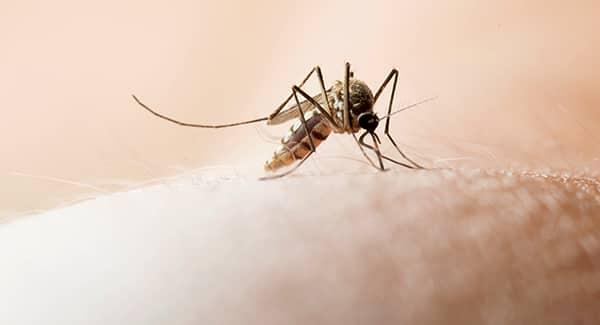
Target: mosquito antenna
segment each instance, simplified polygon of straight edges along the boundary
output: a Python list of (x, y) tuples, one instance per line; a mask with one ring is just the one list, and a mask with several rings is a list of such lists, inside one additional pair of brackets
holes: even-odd
[(406, 110), (410, 109), (427, 102), (434, 100), (438, 98), (439, 97), (435, 96), (418, 102), (404, 107), (378, 119), (381, 120), (391, 117), (391, 116)]
[(143, 103), (134, 95), (132, 96), (137, 103), (145, 109), (154, 115), (160, 118), (171, 122), (180, 125), (188, 127), (207, 128), (223, 128), (254, 123), (268, 120), (268, 117), (260, 118), (252, 120), (228, 124), (213, 125), (197, 124), (187, 123), (179, 121), (161, 114), (153, 110)]

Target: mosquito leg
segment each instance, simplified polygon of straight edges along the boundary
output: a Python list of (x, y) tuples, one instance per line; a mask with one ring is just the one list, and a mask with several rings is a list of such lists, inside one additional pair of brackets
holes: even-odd
[(362, 144), (360, 143), (358, 139), (354, 133), (351, 133), (354, 139), (357, 144), (363, 155), (371, 165), (372, 166), (377, 169), (379, 169), (372, 160), (367, 154), (364, 149)]
[(370, 133), (371, 137), (372, 137), (375, 148), (375, 152), (376, 152), (379, 163), (379, 165), (382, 171), (386, 170), (385, 169), (384, 164), (383, 166), (382, 156), (381, 152), (379, 148), (379, 144), (380, 140), (379, 139), (375, 134), (376, 133)]
[[(391, 162), (409, 169), (415, 169), (415, 167), (398, 161), (381, 154), (381, 158), (383, 159)], [(362, 146), (371, 150), (375, 151), (375, 148), (372, 146), (367, 144), (363, 141), (359, 143)]]
[[(317, 65), (311, 69), (311, 70), (298, 86), (300, 88), (302, 88), (312, 75), (316, 72), (321, 86), (322, 95), (325, 99), (327, 104), (327, 108), (332, 111), (331, 105), (327, 96), (327, 92), (323, 77), (321, 68)], [(286, 99), (269, 117), (271, 119), (275, 117), (289, 102), (293, 97), (293, 92)]]
[(390, 134), (388, 130), (386, 130), (385, 133), (386, 135), (393, 145), (404, 159), (411, 163), (412, 165), (418, 169), (425, 169), (425, 168), (408, 157), (406, 155), (398, 146)]
[(386, 116), (385, 133), (388, 134), (389, 127), (390, 121), (390, 115), (397, 86), (398, 75), (398, 71), (396, 69), (392, 69), (392, 70), (388, 75), (376, 93), (374, 97), (374, 102), (376, 102), (385, 88), (393, 78), (393, 82), (392, 89), (389, 102)]
[(392, 94), (390, 103), (390, 105), (393, 100), (395, 90), (398, 76), (398, 70), (396, 69), (392, 69), (382, 84), (377, 91), (374, 96), (374, 102), (377, 102), (378, 99), (385, 88), (390, 81), (394, 78), (394, 89), (392, 90)]
[[(270, 176), (261, 177), (260, 180), (265, 180), (279, 178), (283, 177), (290, 174), (300, 167), (308, 158), (311, 155), (316, 151), (316, 147), (313, 140), (311, 132), (308, 128), (307, 123), (301, 108), (297, 95), (296, 87), (294, 86), (292, 90), (292, 94), (297, 104), (297, 109), (299, 110), (300, 118), (301, 123), (306, 135), (307, 135), (309, 142), (310, 151), (293, 167), (289, 170), (285, 172), (278, 174)], [(292, 156), (295, 157), (294, 153), (292, 151)]]
[(334, 129), (340, 130), (340, 127), (329, 113), (314, 99), (300, 88), (298, 86), (294, 86), (293, 91), (298, 93), (314, 106), (330, 123)]
[(343, 128), (345, 131), (350, 129), (350, 99), (349, 101), (350, 93), (349, 89), (350, 87), (349, 83), (350, 75), (350, 63), (346, 62), (345, 66), (344, 79), (344, 90), (343, 88), (344, 93), (343, 114)]
[(304, 130), (309, 140), (310, 149), (310, 153), (312, 153), (316, 151), (316, 147), (314, 144), (312, 136), (310, 131), (308, 128), (306, 120), (304, 114), (301, 109), (299, 99), (298, 101), (297, 93), (294, 89), (293, 91), (293, 95), (297, 104), (297, 108), (299, 112), (300, 121), (301, 121)]
[[(284, 101), (274, 112), (269, 115), (269, 119), (272, 119), (281, 112), (281, 111), (289, 102), (293, 97), (294, 95), (292, 92)], [(299, 85), (299, 87), (302, 87), (308, 80), (317, 69), (320, 71), (320, 68), (317, 66), (313, 68), (310, 71), (302, 81)]]
[(392, 69), (376, 93), (374, 97), (374, 101), (376, 102), (389, 82), (393, 79), (392, 89), (389, 102), (387, 111), (386, 118), (384, 133), (388, 138), (393, 145), (403, 158), (412, 164), (415, 168), (423, 169), (423, 167), (408, 157), (398, 146), (393, 138), (389, 132), (390, 124), (390, 116), (397, 87), (398, 75), (398, 69)]
[(321, 88), (322, 94), (322, 96), (325, 100), (327, 107), (331, 116), (334, 117), (336, 116), (333, 108), (331, 104), (327, 95), (327, 92), (325, 84), (321, 70), (319, 66), (316, 66), (315, 68), (318, 76)]
[[(319, 66), (315, 66), (308, 75), (297, 87), (301, 89), (310, 76), (314, 76), (314, 72), (316, 72), (317, 77), (321, 91), (318, 97), (310, 97), (321, 103), (321, 107), (325, 106), (334, 123), (332, 124), (336, 130), (340, 130), (341, 121), (336, 118), (334, 109), (330, 99), (329, 98), (329, 93), (330, 89), (326, 89), (321, 68)], [(298, 117), (298, 112), (294, 106), (286, 108), (285, 107), (294, 95), (292, 93), (269, 117), (267, 123), (269, 125), (276, 125)], [(301, 105), (304, 112), (311, 107), (306, 105), (308, 101), (303, 101)]]
[(379, 148), (378, 144), (378, 140), (379, 140), (374, 133), (372, 134), (371, 135), (373, 140), (374, 146), (369, 146), (364, 142), (364, 138), (367, 134), (371, 134), (370, 133), (366, 132), (359, 137), (359, 144), (365, 145), (366, 146), (372, 150), (377, 154), (378, 161), (379, 163), (379, 167), (376, 167), (382, 171), (386, 170), (385, 169), (383, 165), (382, 159), (382, 155)]

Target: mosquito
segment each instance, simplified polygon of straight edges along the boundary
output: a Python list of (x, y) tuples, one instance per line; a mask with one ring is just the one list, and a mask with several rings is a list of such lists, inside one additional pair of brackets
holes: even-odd
[[(241, 122), (215, 125), (186, 123), (161, 114), (146, 105), (134, 95), (131, 95), (139, 105), (157, 117), (182, 126), (201, 128), (224, 128), (255, 123), (264, 122), (268, 125), (278, 125), (295, 119), (289, 130), (281, 139), (281, 144), (264, 166), (264, 170), (273, 174), (260, 179), (272, 179), (286, 176), (294, 172), (315, 152), (317, 147), (332, 133), (348, 133), (352, 136), (366, 159), (373, 167), (381, 171), (385, 170), (383, 162), (385, 160), (409, 169), (424, 169), (424, 167), (409, 158), (399, 147), (390, 133), (390, 116), (434, 99), (430, 98), (392, 112), (392, 108), (398, 81), (398, 69), (392, 69), (374, 95), (366, 83), (354, 77), (350, 64), (346, 62), (343, 81), (337, 80), (330, 88), (326, 89), (320, 66), (314, 67), (298, 85), (292, 86), (291, 93), (283, 103), (269, 116)], [(381, 140), (375, 131), (383, 120), (385, 120), (384, 134), (406, 162), (401, 162), (382, 154), (380, 148)], [(373, 109), (375, 104), (391, 80), (392, 88), (387, 109), (387, 115), (379, 118)], [(302, 88), (311, 77), (316, 74), (321, 92), (315, 96), (310, 96)], [(366, 149), (374, 152), (377, 157), (377, 164), (367, 154)], [(282, 168), (295, 165), (284, 172), (274, 173)], [(372, 138), (372, 145), (365, 142), (366, 135)], [(293, 97), (295, 105), (285, 108)]]

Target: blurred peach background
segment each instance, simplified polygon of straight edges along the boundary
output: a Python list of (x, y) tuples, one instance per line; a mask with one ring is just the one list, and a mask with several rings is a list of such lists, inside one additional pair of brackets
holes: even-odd
[[(600, 50), (599, 1), (498, 1), (494, 3), (470, 0), (454, 1), (314, 1), (292, 2), (270, 1), (118, 1), (88, 2), (59, 0), (51, 2), (25, 1), (2, 3), (0, 14), (0, 101), (3, 115), (0, 124), (0, 218), (52, 207), (197, 168), (219, 165), (260, 170), (274, 147), (263, 134), (279, 135), (281, 130), (250, 126), (224, 130), (205, 130), (177, 127), (143, 112), (129, 96), (133, 93), (163, 113), (190, 122), (222, 123), (266, 116), (288, 95), (291, 84), (298, 83), (313, 66), (319, 64), (324, 70), (326, 83), (342, 77), (344, 61), (351, 62), (357, 76), (376, 88), (393, 66), (401, 71), (397, 107), (436, 95), (439, 99), (393, 118), (394, 135), (410, 154), (431, 166), (463, 166), (489, 168), (565, 168), (594, 172), (600, 167), (596, 126), (599, 120)], [(327, 157), (361, 157), (352, 143), (338, 137), (320, 148), (315, 162), (326, 166)]]

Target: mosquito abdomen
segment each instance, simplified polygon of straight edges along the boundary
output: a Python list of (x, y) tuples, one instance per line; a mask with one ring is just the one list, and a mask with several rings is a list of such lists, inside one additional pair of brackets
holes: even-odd
[[(266, 171), (273, 171), (292, 164), (296, 161), (300, 160), (310, 153), (311, 149), (310, 145), (310, 141), (300, 119), (298, 119), (291, 127), (285, 136), (281, 140), (281, 145), (275, 152), (272, 158), (266, 162), (264, 167)], [(324, 118), (317, 112), (313, 110), (304, 114), (307, 128), (312, 138), (315, 148), (330, 135), (332, 129)]]

